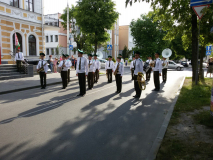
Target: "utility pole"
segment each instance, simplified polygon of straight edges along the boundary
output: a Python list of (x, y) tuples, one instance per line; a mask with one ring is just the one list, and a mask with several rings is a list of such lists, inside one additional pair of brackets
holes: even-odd
[(67, 54), (69, 54), (69, 5), (67, 0)]

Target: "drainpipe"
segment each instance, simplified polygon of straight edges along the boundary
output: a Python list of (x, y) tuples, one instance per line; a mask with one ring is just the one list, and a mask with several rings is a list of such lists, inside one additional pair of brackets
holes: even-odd
[(42, 50), (44, 53), (44, 0), (42, 0), (42, 6), (41, 4), (42, 8), (41, 7), (42, 10)]
[(70, 55), (69, 52), (69, 24), (70, 26), (69, 19), (69, 5), (67, 0), (67, 54)]

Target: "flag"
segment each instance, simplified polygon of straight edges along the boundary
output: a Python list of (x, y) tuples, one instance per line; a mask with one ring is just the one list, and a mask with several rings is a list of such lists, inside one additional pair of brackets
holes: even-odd
[(15, 45), (17, 49), (20, 49), (20, 46), (17, 35), (15, 32)]

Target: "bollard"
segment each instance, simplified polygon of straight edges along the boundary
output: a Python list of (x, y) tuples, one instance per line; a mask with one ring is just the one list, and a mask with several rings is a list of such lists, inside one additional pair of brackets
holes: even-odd
[(33, 77), (34, 75), (33, 69), (33, 65), (32, 64), (28, 65), (27, 69), (29, 70), (27, 72), (29, 77)]

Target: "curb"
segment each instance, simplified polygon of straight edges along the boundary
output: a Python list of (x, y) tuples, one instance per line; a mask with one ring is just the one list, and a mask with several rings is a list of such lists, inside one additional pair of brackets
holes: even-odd
[(169, 110), (162, 124), (162, 126), (161, 126), (157, 136), (154, 141), (152, 146), (146, 159), (147, 160), (155, 160), (159, 149), (165, 134), (169, 123), (174, 109), (176, 103), (178, 98), (183, 85), (185, 80), (185, 77), (184, 77), (181, 83), (177, 93), (173, 102), (169, 109)]
[[(37, 86), (34, 86), (23, 88), (12, 90), (0, 92), (0, 95), (11, 93), (16, 92), (27, 90), (38, 88), (42, 87), (39, 85), (35, 85)], [(56, 85), (56, 84), (60, 84), (63, 82), (59, 81), (61, 82), (56, 82), (47, 84), (47, 86)], [(79, 79), (77, 78), (72, 80), (69, 82), (76, 81)], [(104, 76), (106, 74), (100, 74), (102, 75), (98, 75), (100, 76)]]

